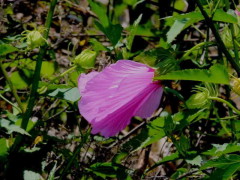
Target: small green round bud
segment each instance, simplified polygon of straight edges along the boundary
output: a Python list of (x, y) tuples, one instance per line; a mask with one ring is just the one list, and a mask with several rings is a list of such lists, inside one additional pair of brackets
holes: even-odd
[(240, 96), (240, 78), (234, 78), (232, 81), (232, 88), (234, 92)]
[(210, 103), (211, 101), (208, 99), (209, 95), (208, 91), (198, 91), (198, 92), (192, 95), (186, 102), (187, 107), (190, 109), (195, 109), (207, 107)]
[(42, 46), (46, 41), (43, 37), (41, 33), (39, 31), (35, 30), (31, 31), (26, 35), (28, 48), (31, 49), (32, 49)]
[(81, 66), (80, 67), (85, 69), (89, 69), (93, 68), (95, 64), (95, 60), (97, 56), (97, 53), (94, 51), (88, 50), (90, 49), (86, 49), (82, 51), (79, 55), (75, 57), (74, 62), (77, 66)]

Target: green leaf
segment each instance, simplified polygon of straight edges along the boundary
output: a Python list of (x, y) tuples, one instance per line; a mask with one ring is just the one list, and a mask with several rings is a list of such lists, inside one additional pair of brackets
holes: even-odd
[(3, 56), (13, 52), (17, 51), (19, 50), (11, 45), (7, 44), (0, 44), (0, 56)]
[(159, 161), (157, 162), (146, 171), (148, 172), (157, 167), (158, 166), (159, 166), (165, 163), (170, 161), (174, 161), (180, 159), (179, 153), (178, 152), (174, 153), (168, 156), (164, 157)]
[(224, 9), (217, 9), (214, 14), (213, 16), (213, 20), (216, 21), (228, 23), (232, 23), (237, 24), (238, 22), (237, 18), (231, 14), (230, 14), (226, 12), (222, 10)]
[(38, 180), (42, 179), (40, 174), (32, 171), (26, 170), (24, 172), (24, 180)]
[(201, 168), (201, 170), (205, 169), (210, 167), (223, 168), (229, 165), (238, 164), (239, 164), (239, 168), (240, 166), (240, 156), (238, 155), (233, 154), (229, 155), (224, 155), (216, 159), (207, 161)]
[(91, 165), (89, 170), (91, 171), (98, 176), (99, 176), (105, 179), (107, 177), (115, 178), (116, 176), (116, 169), (111, 162), (107, 162), (103, 163), (96, 163), (92, 165)]
[(221, 179), (226, 180), (232, 177), (234, 173), (240, 169), (240, 157), (239, 155), (231, 154), (232, 155), (227, 155), (219, 157), (218, 159), (210, 160), (203, 165), (200, 169), (203, 170), (210, 167), (215, 167), (217, 168), (210, 177), (209, 179), (215, 179), (217, 176), (217, 179)]
[(235, 163), (237, 164), (231, 164), (233, 165), (226, 166), (223, 168), (219, 168), (214, 171), (209, 178), (209, 180), (216, 179), (227, 180), (231, 179), (235, 172), (238, 171), (239, 171), (240, 167), (240, 163)]
[(224, 66), (219, 64), (214, 64), (209, 70), (203, 69), (190, 69), (175, 71), (168, 73), (168, 74), (153, 78), (156, 80), (183, 80), (200, 81), (213, 83), (226, 84), (228, 85), (229, 83), (229, 78), (228, 73)]
[(201, 156), (199, 155), (197, 156), (192, 159), (186, 159), (186, 162), (192, 165), (194, 165), (201, 166), (201, 162), (203, 161)]
[(51, 78), (52, 76), (55, 72), (57, 68), (57, 63), (52, 61), (43, 61), (42, 64), (41, 73), (41, 77), (46, 78)]
[(89, 3), (91, 7), (91, 9), (97, 16), (97, 17), (103, 26), (104, 27), (108, 27), (109, 25), (109, 20), (107, 16), (106, 8), (92, 1), (93, 0), (88, 0)]
[[(28, 133), (32, 128), (33, 130), (33, 128), (36, 123), (37, 122), (34, 122), (30, 119), (28, 122), (26, 130)], [(16, 125), (20, 127), (22, 122), (22, 118), (20, 118), (15, 122), (15, 126)]]
[(103, 25), (96, 21), (95, 22), (95, 23), (100, 30), (105, 34), (112, 44), (114, 47), (117, 44), (121, 37), (121, 34), (123, 29), (121, 25), (119, 24), (114, 24), (116, 25), (111, 24), (110, 23), (108, 27), (104, 27)]
[(220, 156), (226, 154), (240, 151), (240, 146), (239, 142), (238, 144), (231, 144), (225, 143), (221, 145), (219, 144), (213, 144), (213, 148), (207, 151), (202, 153), (204, 155), (216, 156)]
[(172, 25), (170, 29), (166, 35), (167, 35), (167, 43), (171, 43), (176, 37), (184, 28), (186, 24), (186, 22), (189, 20), (185, 19), (180, 19), (182, 20), (175, 20), (174, 24)]
[(14, 132), (21, 133), (19, 134), (30, 136), (30, 134), (19, 126), (16, 125), (12, 122), (6, 119), (2, 119), (4, 118), (0, 119), (0, 127), (4, 128), (6, 129), (8, 134), (12, 134)]
[(175, 139), (172, 139), (172, 140), (178, 151), (181, 155), (186, 156), (188, 151), (190, 147), (190, 143), (188, 138), (182, 135), (179, 140), (176, 140), (174, 136), (173, 138)]
[(137, 135), (124, 144), (123, 143), (122, 151), (125, 152), (134, 151), (147, 146), (157, 141), (166, 135), (163, 129), (164, 125), (164, 117), (160, 117), (158, 118), (157, 118), (151, 122)]
[(60, 88), (57, 89), (52, 92), (46, 94), (49, 96), (57, 98), (64, 99), (69, 101), (74, 102), (78, 101), (80, 97), (80, 94), (78, 88), (75, 87), (75, 88), (60, 89)]
[[(178, 16), (173, 16), (165, 19), (167, 21), (169, 26), (172, 26), (167, 34), (167, 42), (170, 43), (173, 41), (176, 36), (182, 32), (182, 30), (183, 30), (192, 25), (204, 19), (203, 14), (202, 16), (201, 12), (189, 12), (191, 13), (176, 15)], [(227, 23), (232, 23), (237, 24), (237, 18), (232, 15), (228, 13), (227, 13), (221, 9), (217, 9), (214, 14), (213, 16), (213, 20)], [(206, 11), (208, 12), (209, 15), (210, 13), (210, 11)]]
[(98, 52), (99, 51), (108, 51), (108, 50), (105, 46), (101, 45), (103, 44), (101, 43), (95, 39), (93, 38), (88, 41), (91, 43), (93, 49)]
[(158, 68), (159, 75), (160, 74), (164, 74), (170, 71), (174, 70), (178, 68), (177, 63), (177, 61), (174, 56), (174, 52), (171, 51), (171, 50), (160, 48), (156, 48), (144, 52), (140, 54), (134, 58), (134, 61), (140, 62), (148, 65), (154, 67)]
[(126, 46), (129, 51), (131, 51), (133, 41), (137, 31), (138, 25), (140, 22), (142, 18), (142, 14), (140, 14), (138, 18), (134, 21), (133, 26), (132, 26), (128, 37), (127, 38), (127, 42)]
[(55, 178), (55, 173), (57, 169), (57, 163), (56, 161), (51, 171), (50, 172), (47, 180), (54, 180)]
[(18, 71), (16, 71), (10, 74), (10, 78), (12, 82), (16, 89), (26, 89), (28, 87), (28, 83), (25, 78), (23, 78), (22, 74), (21, 76), (19, 71)]
[(4, 162), (2, 161), (6, 160), (8, 153), (9, 146), (8, 148), (7, 144), (7, 140), (5, 138), (1, 138), (0, 141), (0, 148), (1, 146), (0, 151), (0, 162)]

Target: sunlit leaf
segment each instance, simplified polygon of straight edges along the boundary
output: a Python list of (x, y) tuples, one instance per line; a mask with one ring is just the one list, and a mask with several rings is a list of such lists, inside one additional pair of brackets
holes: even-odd
[(97, 16), (97, 17), (103, 26), (104, 27), (108, 27), (109, 25), (109, 20), (107, 16), (106, 10), (107, 9), (103, 7), (96, 3), (91, 0), (88, 0), (89, 3), (91, 7), (91, 9)]
[(207, 151), (202, 153), (202, 154), (206, 155), (217, 156), (222, 156), (220, 155), (231, 153), (240, 151), (240, 146), (239, 142), (238, 144), (231, 144), (225, 143), (221, 145), (219, 144), (213, 144), (213, 148)]
[(13, 52), (18, 51), (18, 49), (9, 44), (0, 44), (0, 56), (3, 56)]
[(59, 88), (55, 90), (54, 91), (47, 94), (49, 96), (57, 98), (64, 99), (69, 101), (74, 102), (78, 100), (79, 100), (80, 96), (80, 94), (78, 88), (74, 88), (60, 89)]
[(26, 170), (24, 172), (24, 178), (23, 176), (24, 180), (38, 180), (42, 179), (40, 174), (32, 171)]
[(3, 119), (0, 119), (0, 127), (4, 128), (6, 129), (8, 134), (12, 134), (14, 132), (21, 133), (19, 134), (30, 136), (30, 134), (19, 126), (15, 125), (14, 123), (9, 120), (5, 119), (1, 118)]
[(224, 84), (229, 84), (229, 78), (228, 73), (225, 67), (219, 64), (214, 64), (209, 70), (201, 69), (190, 69), (175, 71), (168, 73), (168, 74), (156, 77), (154, 78), (157, 80), (183, 80), (200, 81), (213, 83)]

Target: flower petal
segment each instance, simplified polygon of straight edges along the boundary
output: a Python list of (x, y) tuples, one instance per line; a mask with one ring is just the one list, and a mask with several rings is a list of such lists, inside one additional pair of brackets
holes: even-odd
[(139, 109), (138, 110), (135, 114), (135, 116), (138, 116), (142, 118), (147, 118), (151, 116), (155, 110), (159, 107), (163, 91), (163, 88), (161, 87), (157, 87), (153, 93), (148, 95), (142, 102), (143, 103), (139, 105)]
[(88, 74), (85, 74), (83, 73), (79, 76), (78, 81), (78, 88), (81, 96), (82, 95), (83, 95), (85, 90), (86, 84), (93, 78), (98, 74), (100, 73), (98, 72), (94, 71)]
[[(162, 90), (161, 85), (157, 83), (153, 83), (152, 79), (154, 75), (154, 70), (146, 65), (128, 60), (120, 60), (115, 64), (110, 65), (101, 72), (96, 74), (86, 82), (79, 80), (79, 87), (81, 83), (85, 83), (81, 91), (83, 95), (79, 103), (79, 110), (83, 117), (90, 123), (91, 123), (93, 128), (92, 133), (100, 133), (106, 137), (112, 136), (116, 134), (127, 126), (134, 115), (138, 115), (144, 118), (151, 116), (158, 106), (160, 101)], [(149, 103), (153, 103), (150, 108), (148, 103)], [(145, 110), (141, 107), (143, 106), (148, 109)], [(83, 81), (87, 79), (84, 75)]]

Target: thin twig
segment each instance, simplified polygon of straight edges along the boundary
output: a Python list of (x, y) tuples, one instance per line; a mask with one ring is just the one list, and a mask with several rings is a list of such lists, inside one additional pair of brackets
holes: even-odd
[(21, 110), (21, 111), (23, 114), (25, 110), (23, 105), (20, 99), (20, 98), (17, 93), (17, 90), (13, 84), (7, 72), (3, 66), (2, 61), (1, 59), (0, 62), (0, 67), (7, 82), (13, 94), (14, 98), (15, 98), (18, 105)]
[(201, 12), (204, 17), (206, 22), (209, 26), (212, 31), (212, 33), (213, 33), (218, 44), (219, 49), (223, 52), (227, 59), (231, 64), (236, 71), (239, 77), (240, 75), (240, 67), (239, 62), (235, 61), (232, 57), (228, 51), (221, 38), (217, 30), (216, 29), (212, 20), (208, 15), (204, 9), (202, 4), (201, 4), (200, 0), (196, 0), (197, 5), (199, 8)]

